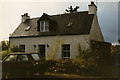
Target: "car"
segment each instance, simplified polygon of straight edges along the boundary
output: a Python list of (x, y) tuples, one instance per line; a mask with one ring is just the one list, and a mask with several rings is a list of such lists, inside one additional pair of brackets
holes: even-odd
[(40, 53), (11, 53), (5, 57), (2, 62), (2, 77), (5, 78), (13, 78), (28, 77), (32, 77), (36, 74), (43, 75), (46, 70), (45, 59), (38, 54)]

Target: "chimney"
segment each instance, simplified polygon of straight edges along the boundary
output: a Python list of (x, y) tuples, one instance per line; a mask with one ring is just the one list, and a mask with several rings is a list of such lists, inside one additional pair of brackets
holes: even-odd
[(30, 19), (30, 16), (28, 16), (28, 13), (24, 13), (24, 15), (21, 15), (22, 21), (23, 22), (24, 22), (28, 19)]
[(88, 4), (89, 9), (88, 14), (96, 14), (97, 12), (97, 7), (92, 0), (89, 6)]

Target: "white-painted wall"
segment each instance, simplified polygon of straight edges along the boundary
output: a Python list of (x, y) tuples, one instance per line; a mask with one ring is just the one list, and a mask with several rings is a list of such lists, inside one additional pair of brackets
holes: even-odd
[[(25, 52), (38, 52), (38, 45), (44, 44), (46, 45), (46, 58), (51, 58), (51, 56), (54, 48), (55, 50), (55, 54), (56, 52), (55, 58), (58, 59), (62, 58), (61, 55), (62, 57), (61, 53), (62, 55), (61, 46), (55, 41), (61, 41), (62, 44), (70, 44), (70, 58), (74, 58), (78, 55), (78, 51), (79, 45), (79, 43), (82, 49), (85, 48), (90, 48), (90, 41), (89, 43), (90, 39), (90, 35), (65, 35), (63, 36), (53, 36), (35, 37), (19, 38), (10, 38), (10, 45), (17, 45), (15, 46), (25, 44)], [(55, 46), (57, 43), (59, 48), (57, 50), (57, 47)], [(48, 44), (49, 46), (48, 48), (47, 46)], [(36, 47), (33, 46), (36, 45)]]
[(94, 17), (92, 25), (90, 32), (90, 38), (91, 40), (100, 41), (104, 42), (104, 40), (100, 27), (98, 21), (97, 16), (98, 15), (94, 14)]
[(97, 14), (97, 6), (96, 8), (95, 4), (92, 4), (88, 6), (89, 8), (88, 14), (94, 14), (94, 16), (91, 28), (90, 33), (90, 40), (100, 41), (104, 42), (104, 39), (99, 25)]

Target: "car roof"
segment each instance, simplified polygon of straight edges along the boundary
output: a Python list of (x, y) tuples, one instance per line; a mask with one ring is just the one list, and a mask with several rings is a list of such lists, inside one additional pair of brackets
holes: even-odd
[(10, 55), (21, 54), (39, 54), (36, 52), (18, 52), (14, 53), (10, 53)]

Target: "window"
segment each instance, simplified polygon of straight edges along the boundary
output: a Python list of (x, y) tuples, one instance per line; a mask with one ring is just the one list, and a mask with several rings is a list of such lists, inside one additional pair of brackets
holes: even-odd
[(65, 58), (70, 58), (70, 44), (65, 44), (63, 45), (62, 46), (62, 58), (67, 59)]
[(35, 61), (39, 61), (40, 59), (38, 54), (31, 54), (31, 55)]
[(20, 45), (20, 52), (25, 52), (25, 45)]
[(32, 26), (27, 26), (29, 27), (25, 28), (25, 31), (29, 31), (31, 27)]
[(18, 61), (28, 61), (28, 59), (27, 55), (19, 55), (18, 57)]
[(16, 61), (17, 57), (17, 55), (11, 55), (4, 61)]
[(49, 21), (40, 21), (40, 31), (44, 32), (49, 31)]

